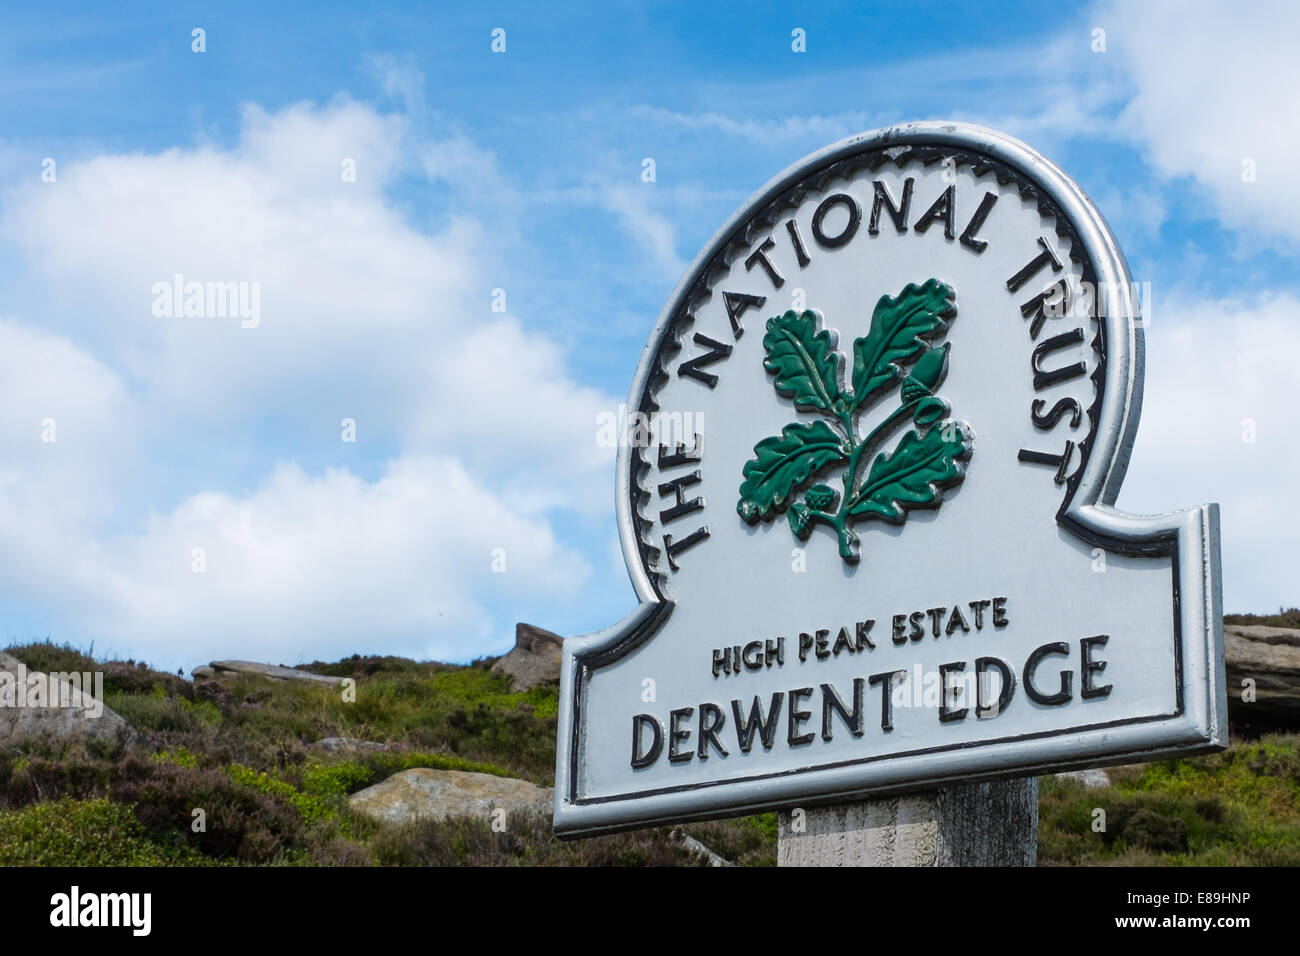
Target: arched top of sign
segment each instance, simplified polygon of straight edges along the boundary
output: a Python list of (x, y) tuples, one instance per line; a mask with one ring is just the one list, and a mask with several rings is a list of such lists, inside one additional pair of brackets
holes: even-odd
[[(1098, 358), (1093, 374), (1094, 400), (1086, 412), (1089, 432), (1077, 445), (1078, 458), (1066, 480), (1058, 521), (1079, 536), (1133, 554), (1168, 549), (1169, 524), (1139, 526), (1110, 511), (1123, 480), (1140, 415), (1142, 388), (1142, 334), (1127, 264), (1102, 215), (1083, 191), (1050, 161), (1025, 144), (990, 129), (962, 123), (918, 122), (857, 135), (818, 151), (791, 166), (753, 195), (710, 240), (679, 282), (657, 322), (633, 382), (627, 406), (649, 416), (658, 411), (656, 396), (693, 320), (694, 309), (715, 292), (715, 282), (737, 256), (752, 251), (759, 236), (777, 230), (786, 214), (810, 195), (829, 193), (835, 183), (857, 172), (948, 163), (951, 168), (970, 168), (977, 178), (990, 177), (1002, 186), (1013, 183), (1022, 198), (1036, 201), (1040, 213), (1069, 244), (1070, 258), (1081, 266), (1083, 280), (1111, 294), (1091, 345)], [(664, 601), (663, 570), (655, 565), (661, 549), (644, 533), (648, 523), (638, 514), (638, 503), (648, 495), (639, 478), (647, 470), (642, 448), (635, 442), (620, 442), (618, 462), (617, 513), (622, 549), (637, 596), (643, 602)]]

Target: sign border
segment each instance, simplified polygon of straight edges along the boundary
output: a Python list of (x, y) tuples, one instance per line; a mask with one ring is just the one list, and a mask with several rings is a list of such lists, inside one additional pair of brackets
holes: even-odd
[[(745, 202), (704, 247), (673, 292), (657, 322), (633, 380), (628, 408), (653, 408), (653, 389), (663, 353), (677, 348), (673, 332), (719, 256), (749, 245), (748, 232), (765, 226), (763, 213), (815, 177), (836, 174), (844, 162), (866, 154), (912, 154), (930, 163), (956, 152), (974, 153), (1037, 194), (1040, 208), (1055, 215), (1058, 234), (1069, 234), (1087, 272), (1113, 294), (1098, 327), (1102, 359), (1093, 375), (1097, 398), (1087, 411), (1093, 428), (1080, 448), (1083, 463), (1068, 483), (1056, 522), (1082, 540), (1116, 554), (1171, 557), (1177, 704), (1174, 713), (851, 760), (748, 777), (595, 798), (579, 796), (582, 723), (590, 674), (650, 639), (674, 610), (650, 567), (654, 546), (643, 539), (636, 503), (643, 493), (633, 474), (641, 470), (640, 450), (620, 442), (617, 465), (616, 506), (621, 546), (639, 605), (626, 619), (604, 630), (563, 641), (559, 702), (554, 827), (560, 836), (578, 836), (667, 822), (732, 816), (797, 804), (805, 806), (932, 787), (1221, 749), (1227, 744), (1226, 682), (1224, 677), (1218, 505), (1211, 504), (1154, 516), (1127, 515), (1114, 507), (1133, 446), (1141, 410), (1144, 345), (1127, 264), (1102, 215), (1082, 190), (1048, 159), (1017, 140), (987, 128), (953, 122), (921, 122), (895, 126), (850, 137), (807, 156), (778, 175)], [(922, 759), (926, 766), (887, 786), (873, 780), (872, 763)]]

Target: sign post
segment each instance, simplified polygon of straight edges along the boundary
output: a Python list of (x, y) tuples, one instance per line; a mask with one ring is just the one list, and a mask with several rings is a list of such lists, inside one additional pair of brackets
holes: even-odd
[(854, 137), (807, 157), (766, 185), (713, 237), (670, 298), (636, 371), (618, 458), (617, 503), (622, 547), (640, 606), (613, 628), (563, 642), (555, 820), (557, 834), (583, 835), (652, 824), (782, 810), (783, 862), (1032, 863), (1035, 774), (1217, 749), (1226, 745), (1217, 505), (1139, 517), (1114, 507), (1136, 434), (1142, 397), (1142, 317), (1127, 266), (1101, 215), (1071, 179), (1027, 146), (986, 128), (923, 122)]
[(779, 816), (778, 866), (1034, 866), (1036, 861), (1037, 833), (1037, 781), (1031, 778), (956, 786), (916, 794), (839, 804), (808, 810), (782, 811)]

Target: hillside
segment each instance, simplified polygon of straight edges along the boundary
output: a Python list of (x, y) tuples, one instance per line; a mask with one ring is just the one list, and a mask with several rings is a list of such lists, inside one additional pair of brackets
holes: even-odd
[[(483, 815), (399, 825), (379, 822), (353, 811), (347, 797), (398, 772), (418, 768), (470, 771), (552, 785), (557, 704), (554, 686), (516, 694), (482, 662), (463, 667), (388, 658), (355, 657), (304, 669), (357, 680), (355, 702), (345, 702), (336, 687), (237, 675), (193, 682), (128, 661), (97, 662), (68, 647), (39, 642), (9, 648), (31, 671), (105, 671), (105, 702), (138, 732), (134, 741), (23, 742), (0, 754), (0, 864), (366, 865), (698, 865), (707, 861), (671, 830), (660, 828), (572, 842), (554, 839), (546, 812), (515, 811), (499, 833)], [(1112, 770), (1112, 786), (1087, 789), (1077, 779), (1043, 778), (1040, 790), (1040, 864), (1300, 864), (1300, 735), (1284, 734), (1238, 744), (1219, 755)], [(743, 866), (775, 863), (776, 819), (774, 813), (679, 828), (716, 853)], [(312, 745), (326, 737), (383, 743), (363, 750), (332, 751)], [(1107, 833), (1092, 833), (1093, 809), (1107, 808)], [(204, 829), (195, 832), (194, 809), (203, 810)]]

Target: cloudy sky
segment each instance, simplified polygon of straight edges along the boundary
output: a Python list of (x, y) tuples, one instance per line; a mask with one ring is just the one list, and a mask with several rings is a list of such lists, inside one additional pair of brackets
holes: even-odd
[[(950, 4), (708, 4), (383, 4), (387, 13), (354, 4), (221, 4), (219, 11), (166, 2), (106, 14), (98, 3), (8, 9), (0, 40), (0, 632), (8, 641), (47, 637), (173, 668), (228, 656), (292, 662), (363, 652), (463, 660), (508, 649), (517, 619), (576, 634), (614, 623), (634, 605), (613, 522), (613, 450), (598, 446), (596, 417), (624, 402), (642, 345), (685, 265), (749, 194), (802, 155), (853, 133), (912, 119), (957, 119), (997, 127), (1033, 145), (1073, 175), (1108, 217), (1138, 281), (1149, 283), (1147, 403), (1121, 506), (1147, 513), (1213, 501), (1222, 505), (1225, 608), (1261, 611), (1298, 603), (1296, 348), (1300, 345), (1300, 197), (1295, 170), (1300, 142), (1300, 9), (1292, 3), (999, 4), (953, 11)], [(258, 283), (258, 318), (160, 316), (158, 287), (187, 281)], [(791, 50), (794, 29), (806, 31), (806, 53)], [(655, 182), (642, 182), (644, 159), (655, 160)]]

